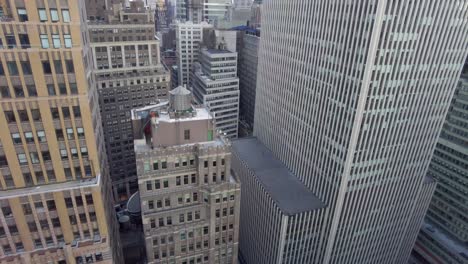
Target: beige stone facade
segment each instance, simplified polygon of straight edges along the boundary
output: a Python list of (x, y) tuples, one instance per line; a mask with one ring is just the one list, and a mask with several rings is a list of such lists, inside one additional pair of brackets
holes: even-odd
[[(178, 116), (170, 110), (164, 109), (155, 114), (151, 121), (152, 140), (143, 139), (135, 141), (138, 179), (140, 193), (143, 228), (145, 237), (148, 263), (175, 263), (179, 264), (202, 263), (237, 263), (238, 251), (238, 235), (240, 200), (240, 183), (231, 173), (231, 160), (230, 141), (212, 135), (212, 118), (205, 109), (191, 108), (191, 111), (186, 110)], [(159, 135), (167, 139), (162, 145), (158, 139)], [(167, 137), (168, 133), (176, 136)], [(172, 114), (174, 118), (167, 117)]]
[(92, 262), (111, 263), (121, 263), (117, 225), (110, 194), (110, 180), (108, 175), (102, 128), (94, 79), (91, 73), (93, 60), (89, 42), (84, 0), (0, 0), (0, 78), (0, 187), (0, 263), (88, 263)]

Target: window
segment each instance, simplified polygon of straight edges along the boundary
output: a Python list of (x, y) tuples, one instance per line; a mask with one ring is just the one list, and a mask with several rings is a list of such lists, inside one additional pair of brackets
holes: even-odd
[(86, 147), (81, 147), (80, 150), (83, 157), (89, 156), (88, 155), (88, 151)]
[(69, 73), (74, 73), (74, 65), (72, 60), (65, 60), (65, 61), (67, 72), (67, 73), (71, 74)]
[(34, 141), (33, 133), (31, 132), (25, 132), (24, 135), (25, 133), (25, 138), (27, 143), (33, 143)]
[(169, 181), (168, 180), (164, 180), (163, 182), (163, 186), (164, 188), (168, 188), (169, 186)]
[(57, 129), (55, 130), (56, 134), (58, 140), (63, 140), (64, 138), (63, 134), (63, 130), (61, 129)]
[(28, 35), (23, 33), (19, 33), (18, 36), (20, 43), (21, 48), (26, 49), (31, 47), (30, 44), (29, 37)]
[(152, 183), (153, 182), (149, 181), (147, 183), (147, 188), (145, 189), (149, 190), (147, 191), (152, 190)]
[(19, 73), (17, 65), (15, 61), (9, 61), (11, 62), (7, 62), (7, 67), (10, 74), (10, 75), (15, 76), (19, 75)]
[(53, 34), (52, 36), (52, 40), (54, 48), (61, 48), (60, 35), (56, 34)]
[(50, 96), (54, 96), (56, 95), (55, 88), (53, 84), (48, 84), (47, 87), (48, 93)]
[(0, 76), (4, 76), (5, 75), (2, 63), (0, 61)]
[(37, 152), (30, 152), (30, 156), (32, 164), (38, 164), (39, 162), (39, 157)]
[(67, 128), (67, 138), (70, 139), (75, 139), (75, 135), (73, 133), (73, 128)]
[(46, 49), (50, 47), (49, 42), (48, 36), (46, 34), (42, 34), (40, 35), (41, 47), (45, 49)]
[(65, 83), (60, 83), (59, 85), (58, 83), (59, 89), (59, 93), (62, 95), (66, 95), (67, 93), (67, 91)]
[(37, 136), (40, 143), (48, 141), (46, 139), (45, 132), (41, 130), (39, 131), (37, 131)]
[(92, 205), (93, 203), (93, 199), (91, 194), (87, 194), (86, 196), (85, 194), (85, 197), (87, 205)]
[(54, 60), (54, 66), (56, 75), (57, 74), (63, 74), (63, 69), (61, 60)]
[[(43, 158), (44, 161), (50, 161), (51, 159), (51, 157), (49, 151), (42, 151), (41, 154)], [(54, 177), (55, 177), (55, 175), (51, 175)], [(53, 171), (52, 172), (53, 174)]]
[(186, 140), (190, 140), (190, 130), (184, 130), (184, 139)]
[[(180, 186), (181, 184), (181, 178), (182, 177), (178, 176), (176, 178), (176, 186)], [(21, 143), (20, 141), (19, 143)]]
[(77, 130), (78, 138), (83, 138), (84, 136), (84, 129), (80, 127), (78, 127)]
[(71, 94), (78, 94), (77, 85), (76, 83), (69, 83)]
[[(148, 200), (148, 208), (150, 209), (154, 209), (154, 201), (150, 200), (149, 202)], [(151, 187), (151, 184), (150, 185)], [(147, 186), (148, 188), (148, 185)]]
[(13, 89), (14, 89), (15, 95), (17, 98), (20, 97), (24, 97), (24, 92), (22, 86), (14, 86)]
[(73, 111), (75, 118), (81, 117), (80, 106), (73, 106)]
[(0, 86), (0, 94), (1, 98), (9, 98), (11, 97), (10, 93), (9, 88), (8, 86)]
[(159, 168), (158, 162), (154, 162), (153, 164), (153, 168), (154, 170), (158, 170)]
[(77, 158), (78, 156), (78, 150), (75, 148), (70, 148), (71, 153), (73, 158)]
[(47, 21), (48, 20), (47, 13), (45, 9), (38, 9), (40, 21), (43, 22)]
[(17, 154), (20, 165), (24, 165), (27, 164), (27, 159), (26, 154), (18, 154), (18, 156)]
[(70, 110), (68, 106), (64, 106), (66, 107), (62, 107), (62, 110), (63, 118), (67, 119), (70, 118)]
[(20, 144), (22, 143), (21, 138), (19, 133), (12, 133), (11, 136), (12, 134), (12, 139), (14, 144)]
[(33, 96), (37, 96), (37, 93), (35, 85), (27, 85), (28, 96), (33, 97)]
[(156, 189), (160, 189), (161, 188), (160, 181), (161, 180), (155, 180), (155, 187)]
[(16, 118), (13, 112), (14, 111), (4, 111), (6, 119), (8, 123), (12, 123), (16, 122)]
[(64, 34), (64, 39), (65, 47), (68, 48), (72, 48), (73, 44), (72, 46), (72, 42), (71, 35), (67, 34)]
[(14, 35), (5, 35), (7, 47), (10, 49), (16, 48), (16, 40)]
[(54, 118), (52, 119), (59, 119), (60, 115), (59, 117), (59, 113), (58, 108), (52, 107), (54, 108), (50, 108), (52, 117)]
[(21, 122), (25, 122), (29, 121), (28, 115), (26, 111), (27, 110), (18, 110), (18, 114)]
[(68, 155), (67, 150), (63, 149), (60, 150), (61, 158), (63, 159), (67, 159), (68, 157)]
[(167, 162), (166, 161), (162, 161), (162, 167), (161, 165), (162, 169), (167, 169)]
[(52, 22), (56, 22), (59, 21), (59, 18), (57, 9), (50, 9), (51, 19)]
[(35, 121), (41, 121), (41, 117), (39, 109), (31, 109), (32, 120), (33, 119)]
[(70, 17), (69, 10), (67, 9), (62, 9), (62, 14), (63, 22), (68, 22), (66, 23), (70, 22)]
[(23, 74), (32, 74), (32, 70), (30, 64), (30, 62), (28, 61), (21, 61), (21, 65), (23, 72)]
[(18, 8), (17, 10), (18, 14), (18, 18), (20, 22), (23, 22), (28, 21), (28, 16), (25, 8)]
[(52, 74), (51, 66), (49, 61), (42, 61), (42, 63), (44, 74)]

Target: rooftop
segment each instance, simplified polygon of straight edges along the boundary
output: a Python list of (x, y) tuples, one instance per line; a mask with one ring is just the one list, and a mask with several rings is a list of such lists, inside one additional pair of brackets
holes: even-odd
[(212, 49), (208, 49), (205, 51), (211, 54), (227, 54), (234, 53), (228, 50)]
[(459, 254), (468, 260), (468, 247), (464, 243), (453, 236), (444, 230), (438, 227), (437, 224), (432, 223), (429, 219), (426, 218), (423, 223), (422, 228), (434, 239), (446, 247), (450, 251), (455, 254)]
[(259, 141), (256, 138), (252, 137), (232, 141), (232, 150), (234, 154), (240, 158), (253, 173), (283, 213), (287, 215), (292, 215), (304, 212), (313, 211), (327, 206), (305, 186), (292, 172), (287, 169), (283, 163), (274, 157), (273, 153), (269, 150)]

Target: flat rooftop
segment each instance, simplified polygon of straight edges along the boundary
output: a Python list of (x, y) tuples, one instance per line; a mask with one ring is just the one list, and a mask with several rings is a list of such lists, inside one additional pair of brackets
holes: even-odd
[(207, 49), (206, 52), (208, 52), (210, 54), (232, 54), (230, 53), (234, 54), (234, 53), (228, 50), (211, 49)]
[(254, 137), (251, 137), (232, 141), (232, 150), (239, 159), (243, 161), (247, 166), (255, 175), (264, 188), (275, 202), (282, 212), (286, 215), (291, 215), (320, 209), (327, 206), (297, 178), (281, 161), (274, 157), (273, 153)]

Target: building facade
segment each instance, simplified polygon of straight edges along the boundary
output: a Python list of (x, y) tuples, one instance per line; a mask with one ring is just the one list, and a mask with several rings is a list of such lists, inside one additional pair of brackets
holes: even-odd
[(0, 143), (0, 186), (0, 263), (81, 263), (85, 262), (122, 263), (117, 222), (110, 193), (111, 188), (104, 143), (104, 138), (98, 104), (98, 96), (92, 71), (93, 55), (90, 48), (84, 1), (12, 1), (0, 0), (0, 10), (0, 112)]
[(178, 21), (185, 22), (190, 21), (196, 24), (203, 22), (215, 23), (219, 21), (224, 21), (230, 19), (231, 13), (233, 6), (232, 2), (229, 0), (177, 0), (176, 7), (176, 17)]
[(262, 1), (260, 0), (255, 0), (252, 5), (251, 7), (250, 26), (254, 28), (259, 28), (261, 27), (261, 23), (262, 5)]
[(176, 27), (176, 45), (177, 59), (178, 77), (179, 79), (178, 84), (182, 86), (184, 85), (188, 85), (190, 81), (190, 75), (192, 68), (194, 62), (198, 61), (198, 58), (200, 50), (200, 44), (203, 38), (203, 29), (208, 28), (212, 28), (213, 26), (205, 22), (199, 24), (195, 24), (191, 22), (187, 22), (183, 23), (177, 22)]
[(253, 3), (253, 0), (234, 0), (234, 5), (235, 9), (250, 9)]
[(93, 23), (89, 25), (89, 34), (96, 67), (94, 71), (96, 78), (96, 86), (99, 93), (99, 100), (106, 144), (106, 150), (109, 161), (110, 173), (113, 185), (113, 194), (116, 201), (126, 200), (138, 190), (131, 118), (130, 114), (131, 109), (152, 104), (158, 99), (167, 99), (169, 90), (170, 74), (162, 65), (160, 59), (159, 41), (155, 39), (154, 17), (148, 15), (149, 10), (138, 13), (138, 10), (126, 9), (117, 12), (117, 16), (105, 23)]
[(115, 5), (120, 6), (124, 6), (126, 1), (124, 0), (85, 0), (86, 4), (86, 10), (88, 19), (92, 20), (106, 20), (107, 15), (112, 12), (113, 9)]
[[(149, 125), (137, 126), (139, 132), (145, 134), (142, 139), (136, 139), (135, 143), (140, 191), (141, 206), (148, 263), (237, 263), (240, 196), (240, 184), (230, 171), (231, 157), (229, 141), (214, 135), (212, 115), (204, 108), (196, 108), (190, 105), (191, 93), (181, 86), (171, 91), (171, 104), (161, 103), (160, 108), (146, 109), (150, 116)], [(147, 124), (146, 119), (139, 119), (140, 124)]]
[(195, 100), (200, 104), (206, 106), (209, 111), (214, 114), (214, 118), (217, 130), (219, 130), (229, 138), (233, 139), (238, 137), (239, 109), (239, 79), (237, 76), (237, 53), (226, 50), (212, 49), (203, 49), (201, 52), (200, 62), (194, 70), (193, 85), (192, 89)]
[(438, 183), (423, 225), (415, 245), (413, 256), (421, 263), (468, 263), (468, 217), (466, 213), (468, 209), (465, 205), (468, 200), (468, 135), (465, 131), (468, 127), (468, 60), (456, 91), (429, 168), (428, 175), (436, 179)]
[(260, 40), (260, 31), (248, 29), (239, 32), (240, 36), (239, 36), (241, 44), (238, 49), (239, 51), (239, 65), (238, 69), (239, 75), (240, 105), (239, 109), (240, 113), (240, 124), (243, 128), (243, 135), (249, 135), (253, 132), (254, 122), (255, 102), (257, 79), (258, 56), (258, 52)]
[[(311, 191), (325, 204), (325, 208), (314, 210), (315, 216), (298, 218), (291, 226), (294, 236), (286, 239), (279, 249), (278, 263), (407, 263), (436, 183), (425, 176), (467, 53), (466, 1), (453, 2), (428, 0), (418, 2), (398, 1), (293, 1), (271, 0), (263, 3), (262, 24), (255, 109), (254, 136)], [(270, 263), (266, 243), (272, 238), (258, 239), (252, 234), (240, 243), (240, 253), (247, 263)], [(260, 220), (255, 217), (247, 218), (248, 222), (241, 225), (241, 229)], [(241, 205), (242, 209), (257, 205), (257, 201), (249, 200)], [(310, 228), (317, 230), (309, 235), (304, 231)], [(270, 227), (266, 219), (261, 226)], [(271, 234), (266, 227), (262, 234)], [(249, 164), (238, 163), (242, 169)], [(242, 230), (240, 234), (251, 234)], [(241, 152), (239, 159), (245, 159)]]

